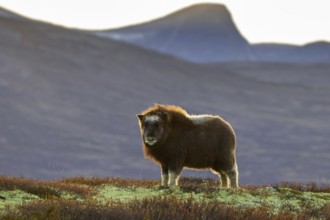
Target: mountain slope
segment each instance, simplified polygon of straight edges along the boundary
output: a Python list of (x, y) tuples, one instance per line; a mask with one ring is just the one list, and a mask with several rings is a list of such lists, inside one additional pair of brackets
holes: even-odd
[(99, 36), (108, 37), (123, 41), (149, 49), (164, 53), (173, 55), (190, 61), (204, 63), (231, 61), (260, 61), (283, 62), (330, 62), (330, 42), (316, 42), (302, 46), (298, 46), (281, 44), (249, 44), (245, 38), (241, 34), (234, 23), (230, 13), (225, 6), (217, 4), (197, 4), (178, 11), (163, 18), (157, 20), (134, 26), (112, 30), (93, 32)]
[(9, 10), (5, 9), (0, 6), (0, 16), (2, 17), (6, 17), (12, 19), (20, 19), (25, 20), (23, 16), (20, 16), (20, 15), (13, 12)]
[(318, 42), (315, 42), (301, 46), (297, 46), (280, 44), (256, 44), (252, 45), (250, 50), (253, 55), (253, 61), (291, 62), (315, 62), (330, 63), (330, 43), (322, 41)]
[(226, 7), (222, 5), (206, 4), (202, 4), (189, 7), (160, 19), (140, 25), (114, 30), (102, 32), (98, 32), (99, 35), (106, 36), (132, 43), (146, 48), (173, 55), (192, 61), (201, 62), (209, 62), (221, 60), (245, 60), (249, 59), (248, 48), (248, 43), (241, 35), (235, 25), (229, 12)]
[[(298, 82), (293, 84), (262, 81), (238, 73), (236, 69), (229, 71), (228, 67), (221, 65), (216, 67), (202, 66), (119, 42), (94, 36), (81, 31), (69, 30), (44, 23), (0, 17), (0, 148), (0, 174), (51, 179), (81, 175), (88, 176), (121, 176), (135, 178), (159, 178), (159, 167), (143, 157), (140, 137), (136, 114), (154, 103), (177, 104), (194, 114), (203, 113), (218, 114), (232, 123), (238, 138), (237, 153), (241, 183), (268, 183), (282, 180), (309, 181), (318, 179), (319, 183), (328, 183), (330, 178), (328, 170), (329, 153), (328, 148), (330, 127), (329, 118), (330, 110), (329, 89), (326, 85), (322, 88), (306, 86)], [(215, 176), (207, 172), (190, 171), (183, 175)], [(323, 82), (329, 81), (329, 74), (322, 74)], [(294, 73), (294, 77), (299, 77), (299, 73)]]

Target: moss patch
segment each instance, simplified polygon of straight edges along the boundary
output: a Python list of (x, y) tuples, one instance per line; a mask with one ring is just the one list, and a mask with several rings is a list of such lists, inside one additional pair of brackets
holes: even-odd
[[(118, 212), (116, 210), (135, 210), (145, 209), (146, 215), (150, 212), (150, 205), (160, 206), (164, 208), (163, 205), (167, 207), (173, 204), (190, 212), (191, 207), (196, 207), (196, 213), (205, 209), (205, 207), (214, 206), (221, 211), (232, 210), (234, 214), (238, 211), (255, 213), (253, 215), (262, 215), (262, 220), (266, 216), (302, 216), (307, 219), (317, 217), (323, 218), (330, 217), (330, 194), (327, 187), (319, 188), (315, 191), (307, 191), (307, 188), (284, 186), (285, 187), (257, 186), (246, 186), (239, 189), (219, 189), (216, 183), (211, 181), (202, 181), (194, 179), (183, 180), (180, 187), (168, 188), (160, 187), (155, 181), (137, 180), (132, 181), (123, 179), (80, 179), (49, 182), (44, 182), (32, 180), (9, 178), (3, 177), (0, 183), (0, 218), (4, 216), (16, 216), (18, 212), (23, 216), (27, 213), (42, 213), (53, 207), (57, 207), (60, 215), (70, 212), (73, 215), (80, 214), (79, 210), (83, 210), (87, 213), (93, 209), (97, 213), (106, 210), (110, 212)], [(211, 209), (207, 212), (214, 213)]]
[(125, 202), (152, 197), (175, 197), (184, 200), (190, 198), (196, 201), (209, 201), (213, 200), (240, 208), (267, 207), (271, 209), (274, 214), (275, 214), (282, 210), (285, 210), (293, 212), (300, 212), (302, 206), (321, 208), (330, 203), (330, 193), (324, 193), (302, 192), (286, 188), (275, 189), (270, 187), (261, 188), (255, 191), (244, 189), (232, 190), (234, 189), (220, 189), (212, 193), (194, 192), (183, 192), (180, 188), (168, 189), (163, 189), (158, 187), (146, 188), (130, 187), (132, 188), (122, 187), (117, 187), (109, 185), (104, 185), (100, 187), (98, 194), (93, 197), (100, 202), (118, 201)]
[(155, 191), (145, 188), (137, 188), (133, 187), (129, 188), (123, 188), (110, 185), (104, 185), (100, 187), (99, 188), (99, 192), (93, 198), (101, 202), (106, 202), (110, 200), (114, 200), (118, 201), (127, 202), (137, 199), (141, 199), (145, 198), (149, 196), (155, 196), (159, 195), (159, 192)]
[(40, 199), (38, 196), (19, 190), (13, 190), (9, 191), (0, 191), (1, 198), (2, 197), (4, 198), (0, 199), (0, 213), (4, 213), (2, 212), (7, 209), (11, 209), (18, 205), (25, 203), (27, 203), (35, 200)]

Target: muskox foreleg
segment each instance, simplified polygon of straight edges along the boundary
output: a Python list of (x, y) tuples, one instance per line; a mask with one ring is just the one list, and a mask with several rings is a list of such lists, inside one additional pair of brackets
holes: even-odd
[(180, 174), (181, 174), (182, 168), (180, 169), (169, 169), (169, 186), (178, 186), (178, 182)]
[(161, 169), (161, 186), (166, 186), (168, 185), (169, 177), (168, 167), (167, 166), (163, 166), (162, 164)]

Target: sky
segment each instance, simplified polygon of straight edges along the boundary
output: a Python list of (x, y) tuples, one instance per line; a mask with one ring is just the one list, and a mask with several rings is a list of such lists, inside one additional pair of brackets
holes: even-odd
[[(206, 3), (216, 3), (225, 4), (230, 11), (239, 30), (250, 43), (261, 43), (270, 42), (285, 43), (301, 45), (310, 42), (323, 40), (330, 42), (330, 0), (211, 0)], [(164, 16), (179, 9), (193, 4), (206, 2), (198, 0), (0, 0), (0, 6), (28, 17), (68, 27), (84, 29), (106, 29), (115, 28), (140, 23)]]

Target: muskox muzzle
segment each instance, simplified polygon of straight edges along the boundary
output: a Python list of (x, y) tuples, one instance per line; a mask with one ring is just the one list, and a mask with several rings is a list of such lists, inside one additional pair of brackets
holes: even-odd
[(154, 145), (157, 141), (158, 140), (154, 137), (148, 136), (144, 138), (144, 142), (148, 145), (150, 146)]

